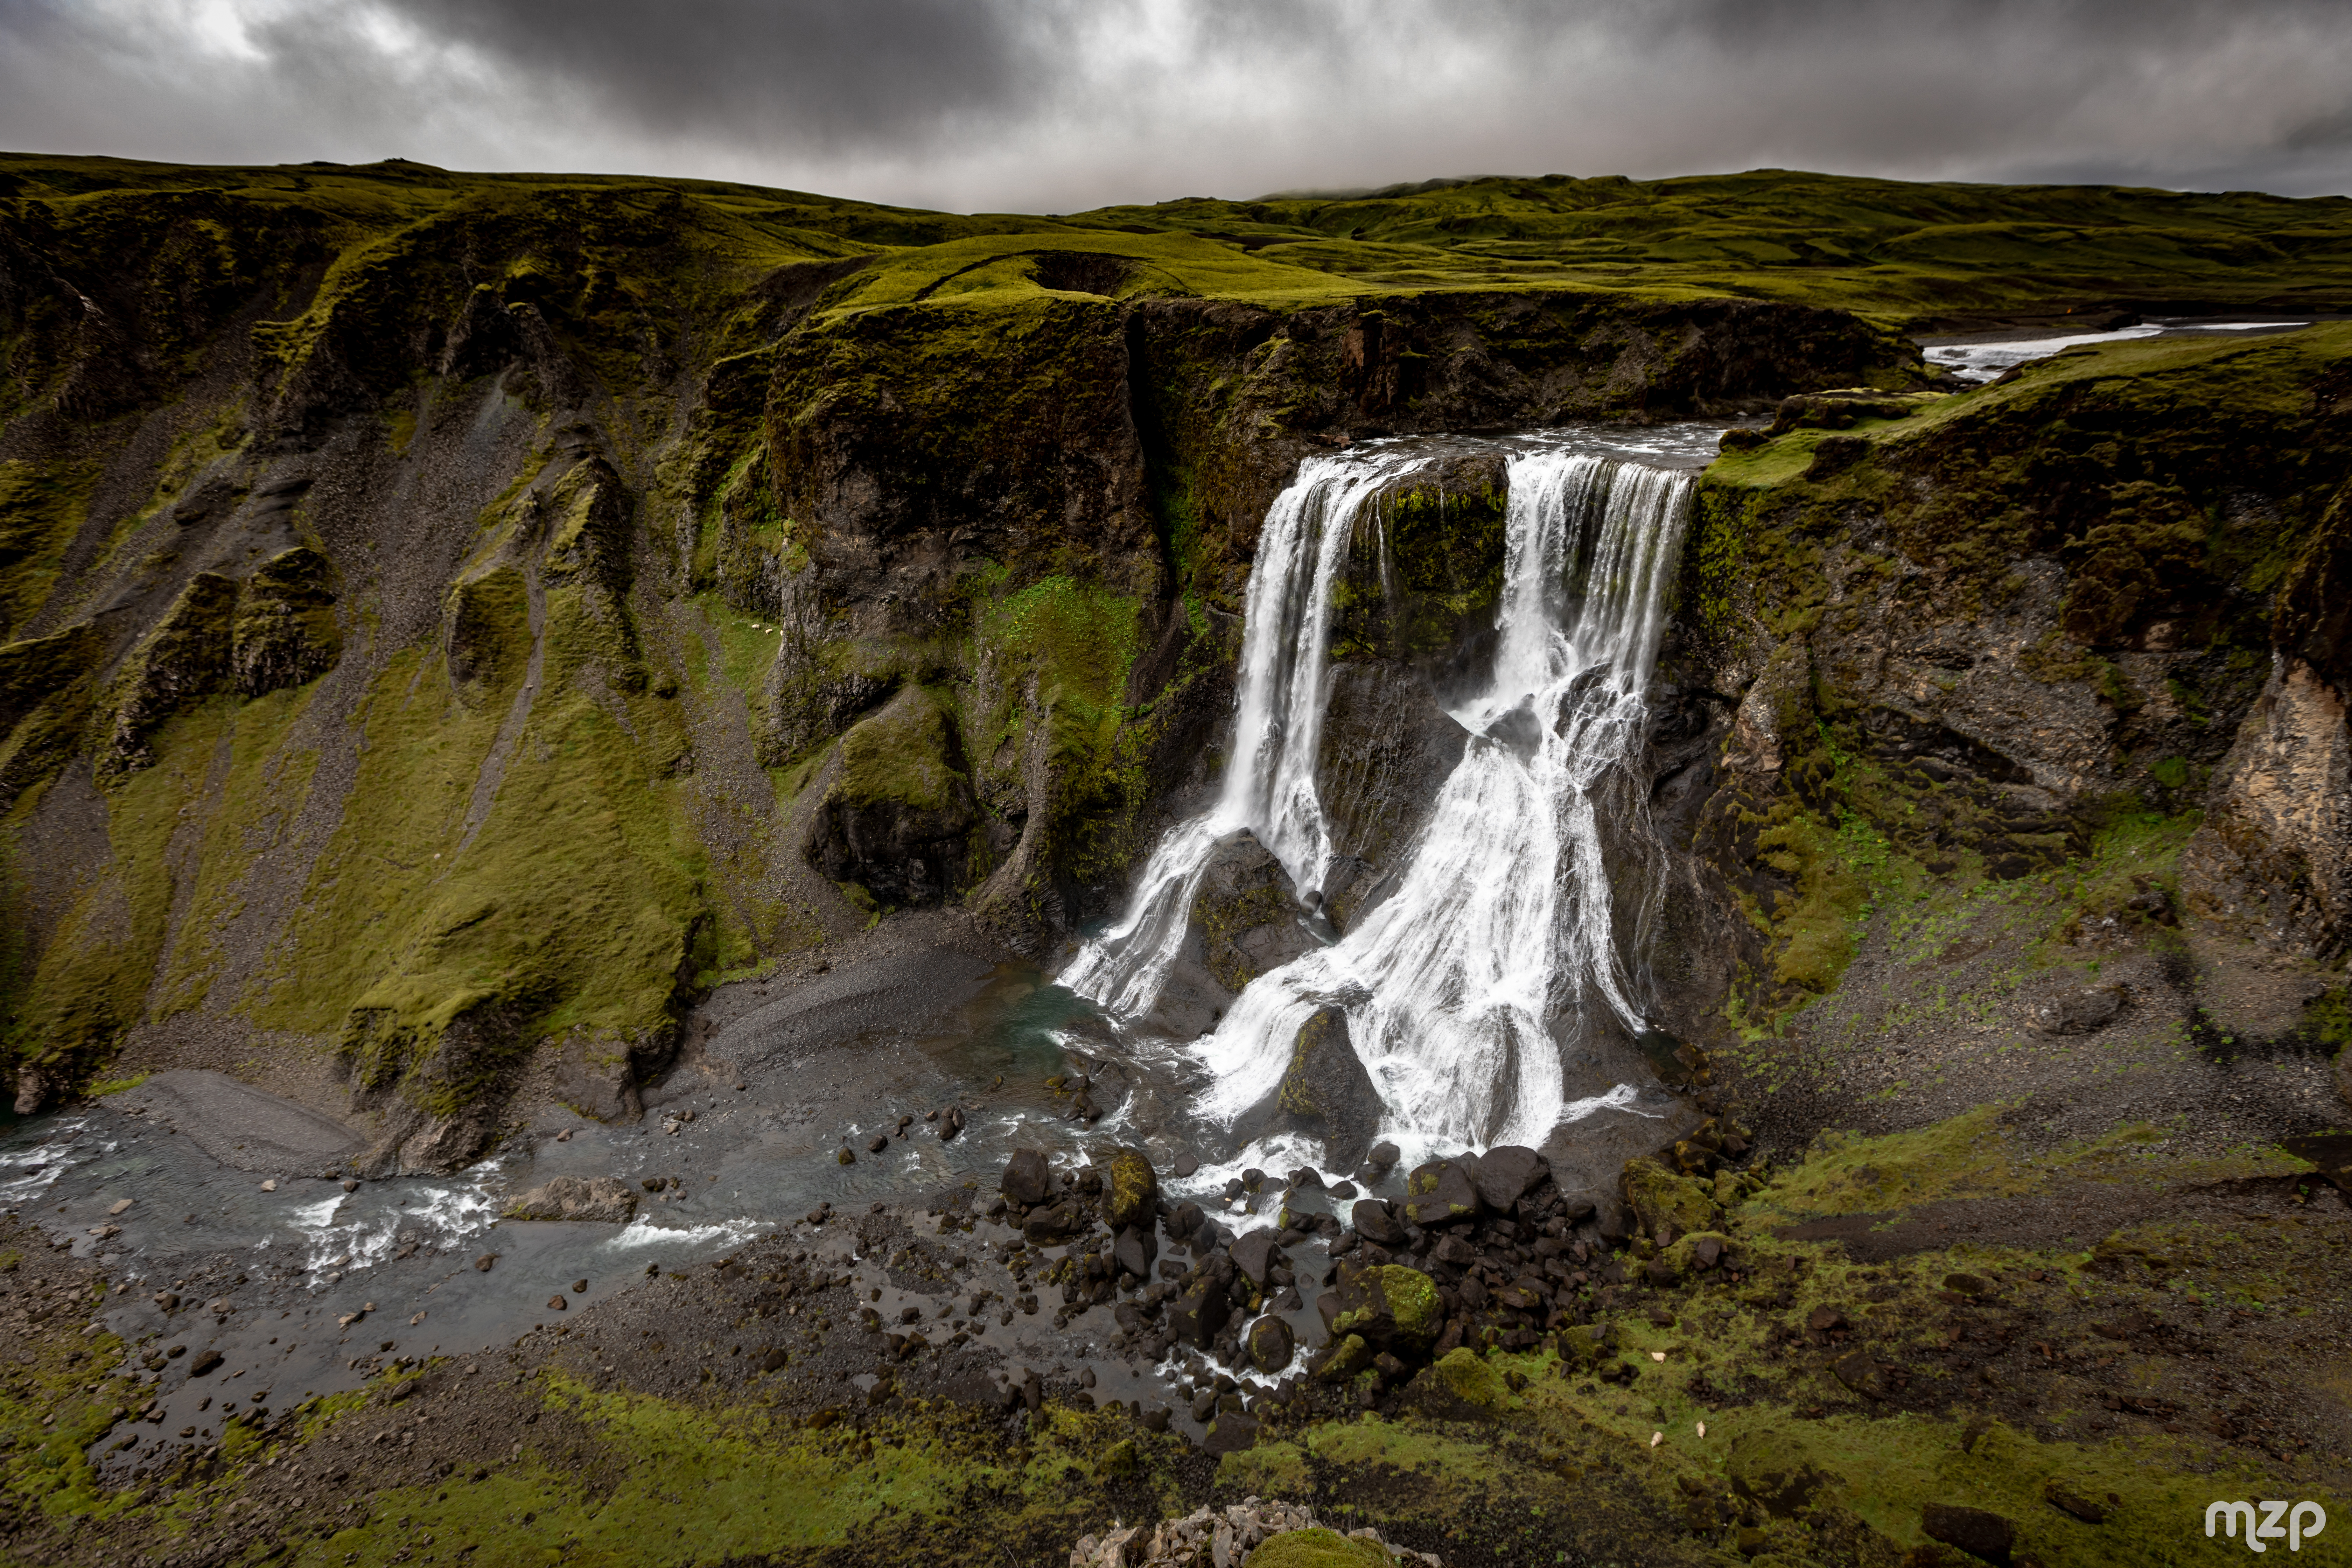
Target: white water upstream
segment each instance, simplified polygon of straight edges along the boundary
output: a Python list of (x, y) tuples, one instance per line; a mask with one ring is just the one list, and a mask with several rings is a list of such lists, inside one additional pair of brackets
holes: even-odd
[[(1566, 1102), (1562, 1041), (1604, 1010), (1633, 1031), (1644, 1026), (1619, 947), (1597, 797), (1638, 750), (1647, 718), (1646, 694), (1693, 482), (1690, 474), (1553, 447), (1510, 458), (1506, 567), (1494, 668), (1486, 689), (1454, 712), (1474, 737), (1440, 793), (1394, 892), (1338, 942), (1256, 979), (1194, 1051), (1213, 1079), (1199, 1110), (1228, 1125), (1265, 1101), (1283, 1079), (1299, 1026), (1327, 1004), (1345, 1008), (1355, 1048), (1384, 1102), (1383, 1131), (1412, 1150), (1540, 1142), (1560, 1122), (1633, 1098), (1627, 1085), (1592, 1100)], [(1237, 826), (1255, 830), (1304, 889), (1318, 887), (1329, 852), (1312, 779), (1322, 701), (1322, 648), (1329, 591), (1354, 507), (1401, 468), (1318, 459), (1270, 514), (1250, 595), (1236, 756), (1216, 808), (1171, 832), (1152, 858), (1127, 918), (1082, 952), (1062, 981), (1117, 1014), (1136, 1016), (1150, 1009), (1184, 938), (1186, 913), (1215, 843)]]

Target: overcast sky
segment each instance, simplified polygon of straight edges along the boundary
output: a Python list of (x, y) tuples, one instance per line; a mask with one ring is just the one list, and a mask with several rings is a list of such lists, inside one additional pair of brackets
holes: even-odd
[(955, 210), (1070, 211), (1114, 202), (1349, 186), (1480, 173), (1659, 175), (1778, 166), (1925, 178), (2075, 179), (2307, 194), (2352, 192), (2352, 0), (0, 0), (0, 149), (224, 163), (363, 162), (395, 155), (460, 169), (615, 172), (724, 178)]

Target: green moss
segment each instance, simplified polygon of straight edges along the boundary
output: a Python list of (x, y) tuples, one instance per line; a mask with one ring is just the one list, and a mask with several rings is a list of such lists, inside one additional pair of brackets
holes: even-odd
[(56, 583), (66, 550), (81, 526), (97, 471), (93, 465), (38, 464), (13, 458), (0, 463), (0, 637), (23, 623), (44, 605)]
[(909, 688), (880, 711), (851, 727), (841, 740), (842, 772), (835, 789), (841, 799), (854, 805), (895, 804), (929, 811), (951, 811), (961, 803), (964, 774), (957, 766), (949, 715), (936, 695), (919, 688)]
[(1252, 1552), (1248, 1561), (1261, 1568), (1389, 1568), (1395, 1560), (1377, 1543), (1365, 1541), (1354, 1541), (1331, 1531), (1320, 1528), (1288, 1531), (1274, 1537)]

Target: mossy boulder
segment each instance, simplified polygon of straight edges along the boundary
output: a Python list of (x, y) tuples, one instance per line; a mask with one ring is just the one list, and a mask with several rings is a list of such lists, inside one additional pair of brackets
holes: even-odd
[(1320, 1381), (1336, 1384), (1345, 1382), (1370, 1364), (1376, 1352), (1370, 1343), (1360, 1334), (1349, 1332), (1337, 1338), (1334, 1343), (1317, 1355), (1312, 1363), (1312, 1374)]
[(1403, 1351), (1423, 1351), (1437, 1338), (1444, 1321), (1444, 1304), (1434, 1279), (1419, 1270), (1394, 1264), (1349, 1269), (1343, 1263), (1338, 1286), (1339, 1308), (1331, 1326), (1335, 1341), (1358, 1334), (1378, 1348)]
[(951, 719), (940, 700), (920, 687), (906, 687), (879, 711), (854, 725), (842, 739), (839, 773), (813, 821), (806, 854), (809, 861), (835, 881), (856, 882), (884, 904), (902, 907), (935, 903), (969, 884), (974, 868), (973, 829), (980, 821)]
[(1210, 974), (1228, 991), (1238, 992), (1259, 975), (1291, 962), (1316, 945), (1300, 922), (1299, 894), (1281, 862), (1245, 829), (1218, 847), (1200, 883), (1190, 912)]
[(1278, 1097), (1278, 1106), (1291, 1125), (1324, 1141), (1326, 1166), (1345, 1170), (1360, 1163), (1377, 1132), (1383, 1108), (1379, 1092), (1354, 1050), (1345, 1011), (1335, 1005), (1317, 1010), (1299, 1029)]
[(1726, 1473), (1735, 1491), (1776, 1517), (1788, 1518), (1843, 1484), (1839, 1477), (1817, 1465), (1801, 1441), (1786, 1431), (1753, 1430), (1741, 1433), (1732, 1443), (1726, 1460)]
[(1622, 1173), (1625, 1197), (1642, 1228), (1661, 1246), (1670, 1246), (1682, 1236), (1717, 1229), (1722, 1218), (1710, 1185), (1676, 1173), (1654, 1159), (1643, 1157), (1627, 1162)]
[(1253, 1568), (1393, 1568), (1395, 1560), (1379, 1542), (1349, 1538), (1328, 1529), (1318, 1527), (1276, 1534), (1251, 1552), (1247, 1560)]
[(1156, 1219), (1159, 1191), (1156, 1173), (1148, 1157), (1139, 1151), (1122, 1147), (1111, 1156), (1108, 1166), (1106, 1205), (1111, 1225), (1116, 1228), (1149, 1228)]
[(1450, 1418), (1492, 1418), (1506, 1412), (1516, 1403), (1507, 1385), (1491, 1363), (1466, 1346), (1459, 1346), (1439, 1358), (1414, 1379), (1410, 1390), (1416, 1403), (1431, 1414)]

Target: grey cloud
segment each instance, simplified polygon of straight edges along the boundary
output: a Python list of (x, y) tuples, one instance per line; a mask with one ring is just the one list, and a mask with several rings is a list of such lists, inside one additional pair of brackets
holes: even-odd
[[(394, 153), (459, 167), (610, 169), (736, 178), (928, 205), (1031, 210), (1488, 172), (1662, 174), (1773, 164), (1926, 178), (2066, 177), (2313, 193), (2352, 184), (2352, 8), (2331, 0), (0, 0), (0, 145), (194, 160), (366, 159)], [(202, 16), (243, 16), (242, 36), (224, 44)]]

